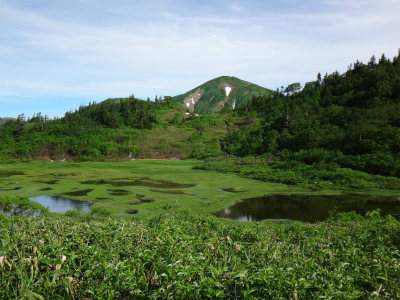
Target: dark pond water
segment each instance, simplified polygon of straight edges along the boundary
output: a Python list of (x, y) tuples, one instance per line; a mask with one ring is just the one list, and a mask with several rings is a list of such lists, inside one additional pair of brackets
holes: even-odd
[(246, 191), (243, 190), (237, 190), (233, 188), (222, 188), (223, 191), (233, 193), (241, 193)]
[(66, 198), (59, 196), (42, 195), (36, 197), (30, 198), (30, 199), (39, 203), (46, 207), (50, 207), (49, 208), (51, 212), (61, 213), (65, 213), (66, 211), (80, 208), (85, 209), (85, 210), (90, 208), (90, 204), (88, 202), (84, 201), (79, 201)]
[(154, 188), (172, 189), (187, 188), (194, 187), (196, 184), (183, 184), (169, 181), (159, 180), (154, 180), (147, 178), (138, 178), (140, 179), (112, 180), (90, 180), (81, 182), (81, 184), (104, 185), (110, 185), (116, 187), (138, 186), (142, 186)]
[(0, 177), (9, 177), (15, 175), (24, 175), (24, 173), (19, 171), (4, 170), (0, 170)]
[(86, 195), (92, 191), (94, 190), (92, 189), (87, 189), (83, 190), (79, 190), (67, 192), (62, 193), (62, 194), (70, 196), (88, 196)]
[(0, 188), (0, 191), (13, 191), (22, 189), (22, 187), (15, 187), (11, 188)]
[(364, 215), (366, 211), (369, 211), (380, 208), (382, 216), (395, 211), (400, 211), (400, 198), (392, 196), (378, 196), (351, 194), (345, 194), (343, 195), (268, 195), (260, 197), (244, 199), (232, 206), (215, 213), (218, 217), (228, 218), (240, 221), (260, 221), (266, 219), (287, 219), (313, 223), (319, 221), (326, 220), (329, 216), (329, 211), (335, 207), (341, 212), (355, 211)]
[(129, 191), (128, 190), (120, 189), (113, 189), (115, 190), (108, 189), (108, 194), (116, 196), (118, 196), (131, 195), (133, 193)]

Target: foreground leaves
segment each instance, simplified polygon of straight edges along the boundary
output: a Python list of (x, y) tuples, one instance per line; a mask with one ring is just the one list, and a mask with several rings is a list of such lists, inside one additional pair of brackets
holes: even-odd
[(357, 222), (341, 222), (337, 220), (311, 225), (303, 225), (292, 222), (285, 222), (274, 228), (268, 228), (259, 223), (248, 229), (240, 225), (228, 225), (211, 216), (199, 216), (186, 212), (164, 212), (142, 223), (115, 219), (89, 220), (82, 218), (53, 217), (49, 218), (10, 217), (0, 214), (0, 298), (9, 299), (83, 299), (302, 299), (400, 299), (400, 223), (391, 217), (381, 218), (378, 212), (372, 212)]

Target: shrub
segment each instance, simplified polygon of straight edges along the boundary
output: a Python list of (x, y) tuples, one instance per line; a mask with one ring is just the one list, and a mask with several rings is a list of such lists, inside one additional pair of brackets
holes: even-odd
[(23, 215), (30, 216), (36, 215), (37, 216), (47, 216), (50, 212), (48, 208), (24, 196), (7, 196), (5, 197), (0, 197), (0, 212), (7, 214), (11, 216)]

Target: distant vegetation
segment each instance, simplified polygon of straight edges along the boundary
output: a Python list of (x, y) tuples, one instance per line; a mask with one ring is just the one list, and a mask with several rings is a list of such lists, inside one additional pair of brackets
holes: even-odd
[[(367, 65), (357, 61), (345, 74), (333, 73), (322, 77), (319, 73), (316, 81), (307, 83), (301, 91), (299, 84), (293, 84), (284, 89), (277, 90), (273, 96), (254, 97), (238, 114), (260, 124), (259, 126), (245, 127), (227, 134), (223, 139), (222, 150), (228, 154), (242, 157), (251, 155), (259, 157), (250, 163), (269, 167), (262, 169), (260, 168), (248, 175), (261, 179), (263, 171), (267, 180), (271, 175), (277, 177), (282, 170), (291, 170), (302, 177), (285, 175), (288, 183), (292, 182), (320, 179), (330, 182), (340, 180), (350, 172), (339, 168), (347, 168), (376, 175), (400, 177), (400, 60), (398, 56), (391, 61), (383, 55), (378, 62), (373, 56)], [(365, 175), (354, 173), (349, 178), (368, 180)], [(269, 169), (276, 174), (267, 175)]]
[[(308, 82), (303, 89), (297, 82), (278, 90), (271, 95), (256, 96), (234, 110), (226, 109), (218, 113), (197, 116), (193, 113), (187, 113), (187, 107), (178, 103), (198, 88), (176, 97), (160, 97), (156, 102), (144, 101), (132, 97), (121, 99), (110, 99), (101, 103), (82, 106), (74, 112), (67, 112), (62, 119), (48, 120), (39, 113), (29, 118), (20, 115), (17, 120), (9, 120), (0, 127), (0, 156), (3, 163), (17, 160), (46, 159), (110, 160), (141, 158), (216, 158), (197, 168), (239, 173), (243, 176), (262, 180), (304, 185), (314, 188), (373, 188), (380, 187), (394, 189), (399, 186), (400, 170), (400, 60), (398, 55), (391, 60), (382, 55), (378, 60), (373, 56), (367, 64), (357, 61), (344, 73), (318, 74), (316, 81)], [(220, 77), (201, 86), (203, 96), (224, 92), (223, 85), (231, 80), (232, 90), (229, 98), (235, 97), (234, 90), (242, 92), (246, 85), (255, 91), (256, 87), (232, 77)], [(200, 98), (195, 107), (205, 107), (209, 101)]]

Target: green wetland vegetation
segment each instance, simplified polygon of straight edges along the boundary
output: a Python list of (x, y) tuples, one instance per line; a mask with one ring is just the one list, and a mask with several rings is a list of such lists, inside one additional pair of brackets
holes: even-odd
[(258, 222), (246, 227), (236, 223), (225, 223), (212, 216), (164, 207), (152, 217), (139, 221), (126, 220), (106, 216), (100, 211), (83, 214), (52, 217), (0, 216), (1, 251), (0, 266), (2, 288), (0, 292), (3, 299), (25, 298), (30, 299), (360, 299), (398, 299), (400, 295), (399, 251), (400, 247), (400, 224), (393, 216), (381, 217), (378, 211), (369, 212), (365, 217), (353, 214), (332, 214), (331, 220), (313, 225), (287, 221), (273, 227)]
[[(387, 59), (383, 54), (379, 60), (374, 57), (366, 64), (356, 61), (343, 75), (336, 72), (322, 76), (302, 87), (298, 83), (250, 98), (232, 99), (242, 94), (239, 84), (233, 87), (227, 104), (238, 103), (234, 111), (226, 108), (212, 115), (200, 98), (197, 109), (207, 114), (198, 117), (181, 103), (178, 97), (156, 98), (155, 102), (143, 101), (133, 96), (89, 104), (52, 120), (39, 113), (27, 118), (22, 114), (16, 119), (7, 119), (0, 126), (0, 299), (400, 299), (400, 58)], [(223, 95), (227, 78), (212, 80), (201, 86), (205, 96)]]

